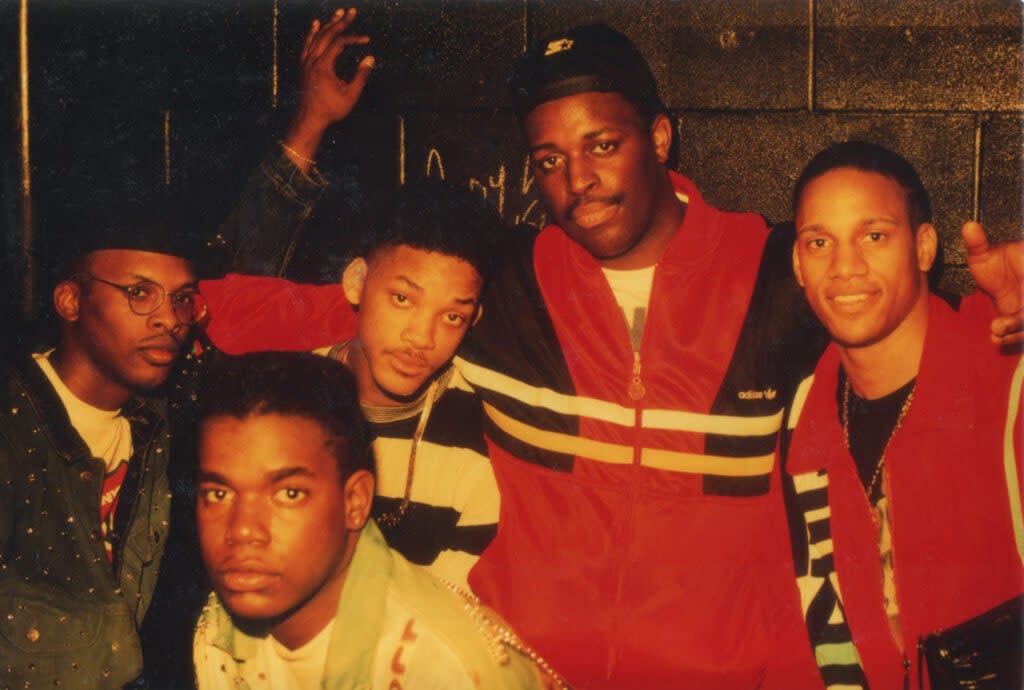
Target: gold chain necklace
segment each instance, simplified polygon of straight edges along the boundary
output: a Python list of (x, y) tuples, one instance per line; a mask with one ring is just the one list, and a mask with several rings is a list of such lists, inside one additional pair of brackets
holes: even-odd
[[(916, 384), (908, 394), (901, 407), (895, 424), (884, 446), (866, 491), (866, 495), (869, 502), (876, 483), (881, 475), (885, 459), (885, 453), (896, 433), (900, 428), (912, 402), (916, 388)], [(849, 399), (851, 386), (848, 377), (844, 377), (841, 416), (845, 448), (850, 452), (849, 431)]]
[[(382, 424), (407, 419), (419, 412), (419, 419), (412, 440), (409, 457), (403, 498), (396, 511), (382, 514), (377, 518), (378, 523), (388, 527), (395, 527), (407, 514), (411, 501), (411, 490), (414, 478), (416, 455), (435, 400), (444, 392), (453, 376), (453, 368), (449, 365), (447, 369), (431, 383), (426, 392), (416, 400), (406, 404), (390, 407), (360, 404), (361, 409), (367, 420), (373, 424)], [(327, 356), (349, 366), (348, 360), (351, 346), (351, 340), (332, 347)]]
[(425, 395), (423, 406), (412, 440), (410, 451), (403, 499), (396, 511), (392, 513), (384, 513), (377, 517), (377, 522), (388, 527), (394, 527), (403, 519), (409, 509), (412, 485), (414, 476), (416, 455), (439, 388), (440, 379), (435, 379), (430, 385)]

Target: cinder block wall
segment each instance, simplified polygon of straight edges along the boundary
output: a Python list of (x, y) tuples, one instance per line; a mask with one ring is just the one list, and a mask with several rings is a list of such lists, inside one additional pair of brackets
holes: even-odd
[[(789, 218), (789, 191), (800, 168), (814, 152), (833, 141), (864, 137), (895, 148), (916, 164), (932, 194), (935, 217), (946, 248), (947, 286), (968, 289), (958, 229), (963, 220), (977, 216), (998, 238), (1019, 238), (1022, 226), (1022, 14), (1021, 0), (417, 0), (359, 2), (358, 28), (371, 34), (379, 64), (359, 111), (329, 136), (320, 160), (324, 168), (369, 187), (393, 185), (422, 174), (442, 175), (480, 189), (511, 220), (544, 221), (514, 118), (507, 108), (505, 81), (510, 64), (530, 40), (574, 24), (603, 21), (628, 33), (648, 57), (674, 118), (678, 140), (677, 169), (694, 179), (712, 203), (728, 209), (757, 210), (773, 220)], [(295, 99), (298, 48), (311, 19), (335, 9), (326, 3), (249, 0), (140, 3), (25, 0), (0, 6), (0, 72), (4, 129), (0, 145), (4, 301), (9, 312), (17, 309), (26, 291), (21, 253), (27, 219), (38, 247), (61, 238), (60, 204), (101, 180), (120, 178), (198, 185), (208, 194), (211, 224), (225, 214), (247, 171), (280, 133)], [(31, 193), (23, 193), (19, 45), (27, 36)], [(321, 255), (298, 256), (293, 275), (305, 278), (329, 277), (315, 266)], [(328, 242), (345, 229), (323, 222), (309, 231)], [(27, 32), (20, 31), (21, 7), (27, 6)]]

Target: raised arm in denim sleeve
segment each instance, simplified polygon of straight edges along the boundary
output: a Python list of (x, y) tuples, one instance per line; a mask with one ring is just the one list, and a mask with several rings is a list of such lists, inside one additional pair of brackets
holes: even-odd
[(327, 186), (326, 180), (314, 167), (308, 175), (300, 171), (280, 149), (275, 149), (264, 158), (247, 180), (236, 207), (208, 244), (225, 257), (219, 271), (277, 276), (283, 275), (291, 259), (297, 241), (314, 208)]

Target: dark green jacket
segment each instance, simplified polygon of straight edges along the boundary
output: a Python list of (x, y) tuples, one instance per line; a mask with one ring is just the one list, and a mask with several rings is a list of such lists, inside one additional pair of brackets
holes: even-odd
[(151, 400), (133, 399), (122, 409), (131, 424), (134, 452), (120, 495), (113, 534), (114, 558), (113, 567), (105, 555), (100, 528), (100, 496), (105, 464), (93, 456), (71, 424), (62, 402), (38, 365), (27, 356), (0, 366), (0, 688), (79, 688), (83, 690), (116, 689), (133, 680), (143, 669), (137, 629), (149, 605), (169, 524), (170, 497), (167, 476), (169, 436), (163, 407)]

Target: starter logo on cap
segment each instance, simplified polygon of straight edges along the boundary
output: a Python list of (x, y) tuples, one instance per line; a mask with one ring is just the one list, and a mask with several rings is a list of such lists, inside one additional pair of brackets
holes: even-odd
[(544, 55), (549, 56), (566, 51), (572, 48), (574, 41), (567, 38), (565, 38), (549, 42), (546, 48)]

